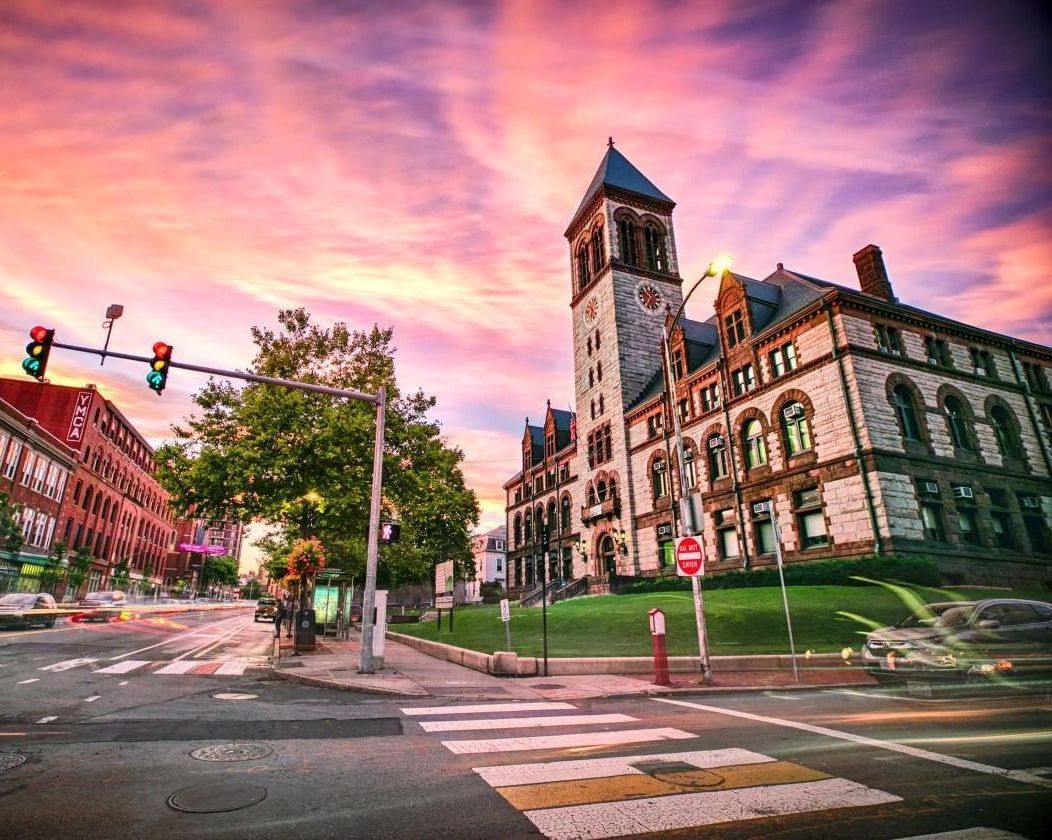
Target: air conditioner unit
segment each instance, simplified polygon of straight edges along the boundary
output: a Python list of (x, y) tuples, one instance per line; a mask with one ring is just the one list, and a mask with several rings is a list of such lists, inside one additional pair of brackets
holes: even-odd
[(924, 481), (920, 483), (920, 492), (926, 495), (931, 495), (935, 496), (939, 495), (939, 485), (933, 481)]
[(901, 355), (901, 350), (890, 346), (887, 350), (888, 353), (892, 355), (899, 356)]
[(708, 445), (711, 450), (715, 450), (720, 449), (724, 447), (724, 440), (722, 436), (718, 435), (710, 439)]
[(769, 513), (769, 502), (757, 502), (752, 505), (752, 510), (755, 515), (764, 515)]
[(927, 363), (932, 366), (938, 366), (939, 362), (937, 358), (928, 356)]
[(786, 420), (793, 420), (804, 417), (805, 413), (803, 406), (799, 404), (794, 404), (783, 409), (783, 415)]
[(1040, 506), (1040, 500), (1035, 496), (1025, 496), (1020, 498), (1023, 508), (1038, 509)]
[(956, 498), (967, 499), (974, 499), (974, 494), (972, 488), (968, 486), (955, 486), (953, 489), (953, 494)]

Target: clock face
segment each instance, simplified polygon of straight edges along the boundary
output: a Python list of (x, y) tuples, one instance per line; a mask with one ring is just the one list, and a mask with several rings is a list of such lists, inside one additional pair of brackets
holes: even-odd
[(591, 322), (595, 320), (598, 314), (599, 308), (599, 302), (597, 297), (593, 296), (587, 303), (585, 309), (585, 314), (588, 321)]
[(652, 312), (657, 310), (661, 304), (662, 300), (661, 293), (651, 284), (645, 283), (637, 286), (637, 300), (640, 306), (646, 311)]

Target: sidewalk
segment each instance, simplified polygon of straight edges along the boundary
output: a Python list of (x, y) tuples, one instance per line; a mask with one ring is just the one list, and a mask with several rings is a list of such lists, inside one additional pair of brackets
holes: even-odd
[(599, 674), (593, 675), (546, 677), (497, 677), (433, 657), (388, 638), (385, 642), (384, 665), (372, 674), (358, 674), (361, 649), (359, 632), (353, 630), (348, 642), (319, 637), (315, 651), (294, 654), (291, 640), (283, 636), (275, 647), (272, 669), (276, 675), (292, 681), (350, 691), (407, 696), (483, 699), (564, 700), (620, 696), (726, 692), (731, 691), (874, 685), (872, 678), (855, 668), (799, 668), (800, 682), (795, 684), (791, 670), (748, 671), (718, 668), (719, 662), (714, 663), (713, 685), (700, 684), (700, 673), (673, 673), (670, 687), (657, 686), (642, 676)]

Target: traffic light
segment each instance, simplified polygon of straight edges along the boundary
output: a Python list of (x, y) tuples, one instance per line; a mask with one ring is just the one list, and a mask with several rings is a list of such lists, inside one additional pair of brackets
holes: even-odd
[(46, 368), (54, 336), (54, 330), (39, 326), (35, 326), (30, 332), (31, 342), (25, 346), (27, 355), (22, 364), (23, 369), (28, 375), (43, 381), (46, 372)]
[(147, 375), (146, 380), (150, 388), (160, 395), (165, 387), (171, 362), (172, 346), (162, 341), (158, 341), (153, 346), (154, 356), (150, 365), (150, 371)]
[(387, 521), (380, 524), (380, 542), (386, 544), (398, 542), (400, 538), (400, 522)]

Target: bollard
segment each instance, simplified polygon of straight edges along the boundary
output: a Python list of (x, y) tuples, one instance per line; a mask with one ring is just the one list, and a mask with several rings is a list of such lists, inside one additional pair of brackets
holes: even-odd
[(665, 615), (662, 610), (655, 608), (649, 611), (650, 630), (652, 638), (654, 665), (654, 684), (662, 686), (671, 686), (670, 681), (665, 632)]

